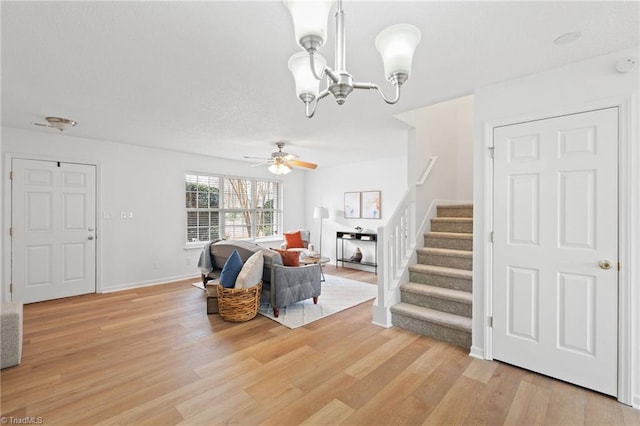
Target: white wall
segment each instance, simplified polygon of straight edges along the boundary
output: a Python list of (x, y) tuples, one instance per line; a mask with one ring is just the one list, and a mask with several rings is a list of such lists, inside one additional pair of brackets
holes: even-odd
[(488, 279), (486, 266), (490, 255), (490, 247), (486, 236), (491, 227), (489, 213), (487, 179), (490, 162), (487, 152), (488, 136), (487, 123), (493, 125), (516, 121), (521, 118), (541, 117), (579, 111), (603, 105), (618, 105), (622, 99), (629, 101), (630, 108), (623, 112), (621, 130), (630, 150), (622, 159), (621, 167), (626, 170), (628, 161), (630, 166), (628, 187), (621, 187), (621, 200), (629, 209), (622, 208), (622, 220), (630, 211), (627, 251), (628, 257), (626, 267), (620, 272), (630, 284), (631, 310), (634, 316), (629, 325), (632, 342), (631, 375), (633, 404), (640, 408), (640, 314), (640, 274), (638, 263), (640, 256), (640, 203), (638, 191), (640, 184), (640, 150), (638, 146), (638, 66), (632, 73), (622, 74), (615, 71), (615, 62), (628, 56), (639, 57), (637, 48), (590, 59), (545, 72), (479, 89), (475, 92), (474, 149), (474, 216), (473, 311), (473, 339), (472, 354), (482, 357), (485, 352), (485, 337), (487, 312), (484, 311), (486, 283)]
[(408, 159), (409, 183), (413, 184), (420, 179), (431, 157), (437, 156), (438, 158), (424, 186), (418, 189), (416, 196), (416, 218), (421, 220), (434, 200), (459, 201), (471, 202), (473, 185), (472, 173), (473, 167), (473, 96), (470, 95), (400, 114), (396, 117), (412, 126), (415, 130), (409, 142), (409, 150), (410, 154)]
[[(311, 230), (312, 240), (318, 250), (319, 244), (320, 219), (313, 219), (313, 207), (322, 206), (328, 207), (329, 213), (329, 218), (323, 220), (322, 239), (322, 255), (331, 258), (334, 265), (336, 257), (336, 231), (355, 232), (354, 227), (360, 226), (369, 232), (375, 233), (379, 226), (386, 224), (387, 220), (392, 214), (407, 188), (407, 161), (405, 156), (400, 156), (373, 161), (356, 161), (351, 163), (316, 169), (315, 172), (307, 175), (305, 216), (307, 220), (306, 228)], [(344, 219), (344, 193), (365, 191), (381, 190), (381, 219)], [(363, 260), (373, 261), (375, 256), (373, 243), (364, 243), (358, 245), (363, 253)], [(348, 249), (345, 243), (345, 257), (350, 257), (354, 249), (354, 245)], [(404, 152), (405, 147), (399, 147), (399, 151)]]
[[(185, 250), (184, 172), (197, 172), (256, 177), (275, 178), (264, 168), (249, 167), (248, 163), (154, 149), (124, 144), (66, 136), (65, 134), (2, 128), (3, 168), (7, 158), (12, 154), (63, 161), (92, 163), (98, 165), (98, 285), (102, 292), (196, 276), (200, 273), (196, 267), (199, 250)], [(305, 225), (304, 207), (305, 177), (308, 172), (296, 170), (282, 178), (284, 185), (284, 229), (301, 227)], [(8, 297), (8, 239), (3, 231), (2, 237), (5, 256), (3, 264), (3, 293)], [(9, 228), (7, 211), (10, 184), (7, 176), (3, 176), (4, 230)], [(120, 219), (120, 211), (133, 211), (133, 219)], [(104, 213), (110, 213), (113, 219), (104, 219)]]

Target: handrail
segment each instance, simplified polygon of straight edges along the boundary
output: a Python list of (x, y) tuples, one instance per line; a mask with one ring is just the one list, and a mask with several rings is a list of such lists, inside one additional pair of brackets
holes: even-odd
[(386, 225), (378, 227), (377, 231), (378, 235), (377, 255), (378, 261), (378, 295), (374, 304), (373, 315), (373, 323), (386, 327), (391, 327), (391, 306), (400, 301), (399, 287), (403, 282), (408, 282), (409, 266), (416, 249), (416, 242), (424, 221), (420, 220), (418, 229), (416, 221), (416, 192), (418, 187), (424, 184), (430, 174), (438, 156), (432, 156), (420, 179), (406, 191)]
[(432, 157), (431, 157), (429, 162), (423, 173), (421, 178), (417, 181), (416, 185), (423, 185), (430, 173), (438, 157), (439, 156), (434, 156)]

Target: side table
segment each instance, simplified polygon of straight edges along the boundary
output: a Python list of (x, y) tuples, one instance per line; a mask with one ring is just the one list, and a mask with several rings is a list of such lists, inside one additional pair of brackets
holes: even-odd
[(330, 262), (330, 258), (326, 257), (316, 257), (314, 258), (308, 257), (304, 258), (300, 258), (300, 264), (304, 265), (313, 264), (319, 264), (321, 269), (321, 282), (325, 282), (325, 278), (323, 270), (323, 265), (328, 263)]

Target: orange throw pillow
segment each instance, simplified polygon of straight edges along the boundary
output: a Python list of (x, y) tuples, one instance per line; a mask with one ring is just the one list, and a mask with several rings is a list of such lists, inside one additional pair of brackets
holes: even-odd
[(284, 233), (284, 236), (287, 246), (288, 249), (295, 248), (304, 248), (304, 243), (301, 236), (301, 232), (300, 231), (297, 231), (289, 233)]
[(283, 262), (284, 266), (296, 266), (294, 267), (300, 266), (299, 259), (300, 253), (297, 251), (290, 251), (272, 248), (272, 250), (277, 251), (281, 255)]

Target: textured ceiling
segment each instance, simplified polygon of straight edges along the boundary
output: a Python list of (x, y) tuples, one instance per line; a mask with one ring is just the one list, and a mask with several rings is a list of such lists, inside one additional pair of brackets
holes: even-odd
[[(288, 57), (297, 51), (290, 15), (281, 1), (239, 2), (2, 2), (2, 126), (49, 131), (32, 125), (50, 114), (74, 119), (80, 124), (66, 134), (238, 159), (244, 155), (268, 156), (279, 139), (289, 142), (286, 149), (321, 165), (404, 154), (405, 126), (392, 115), (470, 93), (476, 88), (637, 45), (639, 40), (639, 2), (399, 2), (363, 2), (346, 0), (347, 69), (357, 81), (375, 81), (390, 95), (393, 88), (384, 81), (381, 59), (374, 47), (374, 38), (383, 27), (403, 21), (419, 26), (423, 37), (415, 55), (413, 73), (397, 106), (385, 105), (374, 92), (355, 91), (341, 107), (330, 98), (323, 99), (313, 120), (305, 118), (302, 103), (295, 97), (294, 82), (287, 68)], [(583, 37), (571, 45), (555, 46), (552, 40), (569, 31), (580, 31)], [(320, 52), (333, 64), (333, 34)]]

